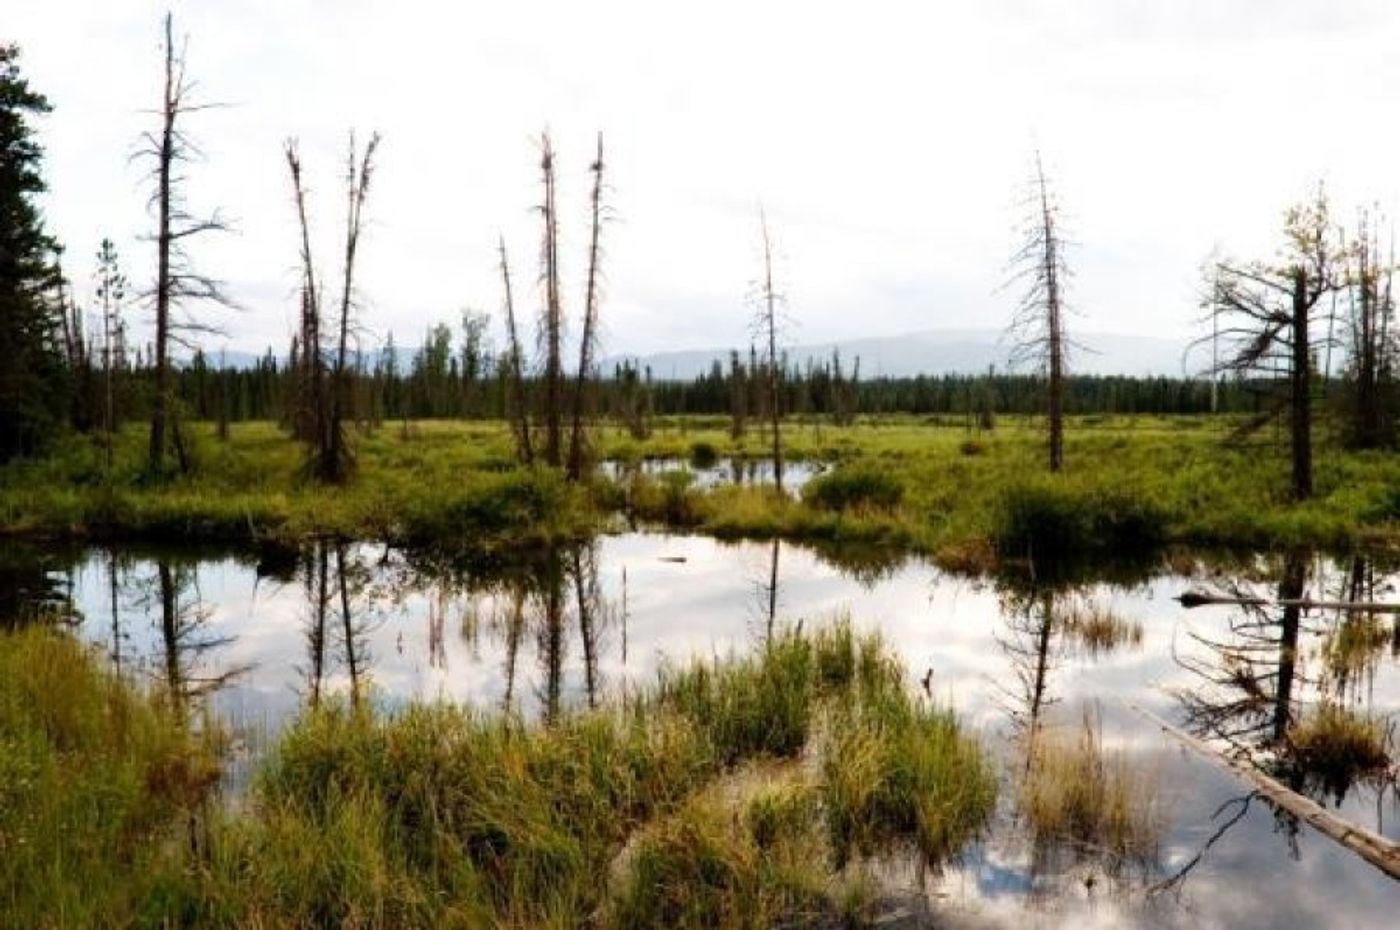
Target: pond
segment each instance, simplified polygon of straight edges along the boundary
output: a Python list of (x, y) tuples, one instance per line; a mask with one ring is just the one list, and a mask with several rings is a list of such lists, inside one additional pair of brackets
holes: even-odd
[[(599, 473), (613, 480), (624, 480), (633, 475), (656, 477), (667, 474), (684, 474), (694, 488), (707, 489), (727, 484), (757, 486), (774, 484), (774, 464), (772, 458), (753, 458), (696, 456), (691, 458), (647, 458), (636, 460), (607, 460), (599, 463)], [(783, 464), (783, 480), (785, 492), (798, 497), (803, 486), (815, 476), (824, 472), (829, 466), (821, 462), (802, 460), (785, 460)]]
[[(0, 560), (0, 608), (54, 596), (71, 603), (74, 629), (123, 671), (203, 702), (238, 735), (228, 785), (239, 792), (257, 755), (306, 702), (353, 696), (389, 707), (414, 699), (445, 699), (546, 718), (652, 682), (663, 663), (751, 651), (777, 626), (825, 623), (845, 613), (859, 629), (878, 630), (905, 660), (913, 686), (954, 707), (1004, 763), (1003, 811), (986, 837), (938, 875), (899, 875), (922, 883), (935, 911), (952, 927), (1334, 927), (1389, 926), (1400, 909), (1400, 884), (1254, 794), (1247, 783), (1166, 736), (1145, 711), (1266, 768), (1347, 818), (1392, 838), (1400, 838), (1400, 796), (1386, 777), (1297, 765), (1277, 738), (1324, 706), (1387, 719), (1400, 710), (1400, 632), (1393, 614), (1283, 605), (1276, 601), (1386, 600), (1400, 584), (1400, 574), (1363, 559), (1255, 556), (1227, 561), (1181, 556), (1110, 581), (1029, 585), (1024, 579), (963, 578), (888, 552), (824, 552), (785, 543), (725, 543), (701, 537), (632, 533), (545, 553), (525, 564), (472, 569), (424, 562), (376, 545), (316, 546), (280, 566), (237, 555), (94, 549), (69, 553), (10, 550)], [(1027, 733), (1079, 734), (1086, 729), (1150, 783), (1158, 823), (1148, 852), (1125, 862), (1085, 843), (1047, 842), (1014, 807), (1015, 775), (1026, 767)], [(1245, 602), (1186, 608), (1175, 598), (1199, 590)]]

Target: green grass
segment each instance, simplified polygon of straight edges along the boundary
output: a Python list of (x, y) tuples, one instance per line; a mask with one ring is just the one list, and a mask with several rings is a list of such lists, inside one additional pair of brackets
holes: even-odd
[[(638, 476), (574, 487), (512, 465), (510, 436), (503, 423), (430, 421), (356, 437), (360, 465), (355, 479), (342, 488), (321, 487), (301, 480), (301, 449), (271, 423), (234, 424), (229, 442), (215, 440), (210, 424), (193, 424), (200, 467), (192, 477), (151, 485), (140, 474), (145, 436), (134, 426), (121, 435), (116, 468), (108, 475), (95, 444), (72, 436), (47, 458), (0, 467), (0, 533), (72, 537), (294, 541), (318, 534), (487, 546), (576, 537), (609, 525), (614, 514), (725, 537), (781, 537), (841, 543), (878, 542), (932, 555), (950, 565), (981, 569), (1008, 558), (1078, 555), (1093, 558), (1169, 543), (1241, 546), (1395, 544), (1400, 538), (1400, 455), (1345, 451), (1327, 439), (1326, 423), (1319, 429), (1315, 499), (1301, 505), (1289, 501), (1286, 444), (1267, 430), (1243, 446), (1226, 446), (1229, 418), (1100, 416), (1070, 420), (1066, 436), (1066, 471), (1056, 476), (1045, 474), (1043, 435), (1033, 419), (1001, 417), (997, 431), (972, 437), (965, 429), (910, 417), (864, 418), (851, 427), (792, 422), (785, 429), (788, 457), (837, 463), (796, 501), (755, 487), (694, 488), (682, 475)], [(735, 440), (719, 417), (670, 421), (644, 441), (607, 427), (597, 436), (598, 454), (610, 458), (761, 458), (767, 441), (757, 434)]]
[(111, 675), (73, 639), (39, 624), (0, 636), (0, 924), (15, 927), (120, 927), (160, 923), (172, 913), (170, 889), (183, 884), (183, 867), (191, 838), (190, 821), (203, 806), (218, 777), (213, 733), (197, 738), (163, 701), (145, 697)]
[(815, 917), (858, 918), (866, 895), (861, 872), (846, 864), (902, 847), (936, 862), (954, 854), (981, 829), (992, 808), (995, 778), (979, 744), (961, 732), (951, 713), (916, 702), (895, 659), (875, 638), (857, 638), (843, 621), (814, 633), (786, 632), (751, 656), (667, 671), (656, 686), (601, 709), (569, 713), (550, 725), (443, 704), (414, 705), (392, 716), (330, 703), (304, 713), (260, 766), (248, 796), (232, 807), (206, 803), (216, 775), (208, 745), (167, 714), (163, 702), (101, 672), (98, 660), (62, 634), (40, 629), (0, 636), (0, 766), (0, 843), (6, 926), (360, 927), (763, 927)]

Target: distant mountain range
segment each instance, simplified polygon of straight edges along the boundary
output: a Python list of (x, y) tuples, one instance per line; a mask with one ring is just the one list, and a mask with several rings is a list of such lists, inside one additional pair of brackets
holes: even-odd
[[(801, 366), (810, 360), (829, 360), (838, 349), (846, 371), (859, 357), (861, 378), (980, 373), (995, 365), (998, 371), (1008, 370), (1012, 346), (1003, 332), (992, 330), (926, 330), (892, 336), (859, 338), (786, 347), (789, 362)], [(1181, 377), (1187, 341), (1154, 337), (1103, 333), (1077, 333), (1070, 368), (1073, 373), (1141, 376), (1156, 375)], [(727, 367), (731, 350), (715, 348), (666, 352), (647, 355), (618, 355), (602, 360), (605, 374), (626, 359), (651, 368), (654, 377), (662, 380), (688, 380), (710, 370), (715, 360)]]
[[(981, 373), (991, 366), (1002, 372), (1010, 367), (1011, 345), (1000, 330), (925, 330), (890, 336), (860, 338), (785, 347), (789, 362), (802, 367), (808, 360), (827, 361), (838, 349), (847, 372), (858, 357), (862, 378)], [(1076, 333), (1070, 366), (1073, 373), (1140, 376), (1159, 375), (1178, 377), (1184, 375), (1183, 357), (1188, 341), (1146, 336), (1105, 333)], [(603, 358), (600, 370), (608, 376), (620, 362), (630, 361), (651, 369), (655, 378), (662, 380), (688, 380), (709, 371), (715, 361), (728, 366), (730, 348), (705, 348), (640, 355), (620, 354)], [(223, 352), (224, 364), (240, 368), (251, 367), (261, 354), (230, 350)], [(410, 371), (416, 348), (398, 347), (399, 371)], [(380, 350), (367, 350), (368, 359), (378, 359)], [(217, 365), (220, 353), (210, 352), (210, 362)]]

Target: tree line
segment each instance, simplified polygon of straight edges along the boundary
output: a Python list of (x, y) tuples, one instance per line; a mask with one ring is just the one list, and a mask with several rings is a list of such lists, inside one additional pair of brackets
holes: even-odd
[[(781, 473), (783, 417), (792, 414), (824, 416), (845, 425), (861, 414), (957, 415), (990, 430), (999, 414), (1043, 413), (1050, 470), (1064, 468), (1064, 416), (1074, 413), (1243, 413), (1237, 437), (1275, 421), (1287, 427), (1295, 498), (1310, 496), (1316, 410), (1325, 408), (1340, 440), (1355, 448), (1394, 448), (1400, 416), (1399, 345), (1391, 283), (1394, 263), (1378, 210), (1362, 210), (1350, 229), (1335, 219), (1324, 193), (1286, 212), (1278, 257), (1251, 261), (1215, 256), (1206, 266), (1201, 339), (1195, 347), (1201, 377), (1151, 378), (1076, 375), (1068, 320), (1070, 271), (1059, 201), (1038, 153), (1026, 190), (1023, 238), (1011, 261), (1010, 282), (1021, 292), (1011, 327), (1019, 360), (1030, 372), (861, 378), (859, 359), (789, 360), (781, 344), (786, 302), (775, 272), (776, 237), (760, 209), (760, 254), (750, 346), (689, 381), (663, 380), (631, 361), (601, 372), (598, 351), (609, 187), (601, 133), (589, 162), (585, 266), (572, 322), (559, 248), (561, 164), (548, 132), (539, 137), (538, 272), (521, 289), (503, 237), (498, 246), (504, 347), (491, 345), (489, 315), (466, 310), (458, 332), (443, 323), (429, 329), (415, 352), (361, 350), (355, 273), (379, 136), (358, 147), (352, 133), (345, 163), (344, 236), (335, 289), (326, 288), (312, 242), (303, 162), (295, 139), (284, 145), (290, 183), (289, 242), (296, 250), (301, 313), (287, 347), (240, 368), (202, 352), (201, 304), (230, 302), (219, 281), (194, 267), (188, 246), (200, 237), (228, 229), (220, 215), (194, 216), (185, 207), (194, 147), (187, 122), (212, 105), (193, 98), (183, 50), (168, 15), (163, 23), (156, 121), (137, 150), (147, 165), (155, 265), (149, 283), (133, 285), (108, 239), (96, 257), (96, 306), (81, 308), (64, 276), (61, 245), (46, 230), (35, 200), (46, 190), (34, 122), (51, 108), (20, 72), (17, 46), (0, 46), (0, 359), (0, 461), (41, 452), (53, 437), (70, 428), (96, 436), (111, 461), (112, 436), (124, 421), (148, 423), (148, 472), (154, 479), (191, 469), (182, 423), (190, 417), (217, 422), (275, 419), (306, 446), (307, 474), (328, 483), (348, 480), (355, 465), (353, 430), (424, 418), (504, 418), (510, 422), (520, 463), (555, 468), (577, 480), (588, 470), (596, 426), (606, 419), (643, 438), (657, 415), (703, 414), (727, 417), (733, 435), (761, 430)], [(132, 345), (128, 318), (140, 306), (153, 318), (153, 338), (144, 346)], [(517, 305), (526, 292), (535, 307), (533, 332)]]

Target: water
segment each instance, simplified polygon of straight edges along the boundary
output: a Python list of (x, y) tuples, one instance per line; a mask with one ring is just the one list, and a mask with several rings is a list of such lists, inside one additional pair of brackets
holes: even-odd
[[(1400, 711), (1400, 672), (1394, 616), (1234, 606), (1183, 607), (1173, 598), (1195, 588), (1244, 595), (1393, 600), (1400, 576), (1368, 562), (1258, 557), (1226, 564), (1182, 558), (1123, 580), (1034, 588), (1014, 580), (955, 578), (919, 560), (857, 550), (824, 555), (802, 546), (770, 543), (727, 544), (701, 537), (627, 534), (541, 555), (528, 564), (473, 571), (418, 565), (401, 553), (366, 545), (313, 548), (292, 565), (274, 566), (231, 555), (193, 556), (122, 550), (0, 557), (0, 600), (35, 596), (51, 580), (75, 607), (76, 630), (128, 674), (161, 683), (204, 703), (242, 737), (230, 784), (237, 791), (258, 753), (306, 702), (355, 693), (389, 708), (414, 699), (447, 699), (544, 718), (652, 682), (663, 663), (750, 651), (776, 624), (817, 624), (846, 612), (860, 629), (879, 630), (936, 699), (952, 704), (1013, 772), (1019, 771), (1025, 730), (1079, 727), (1086, 710), (1102, 719), (1103, 742), (1157, 773), (1164, 819), (1158, 854), (1139, 867), (1111, 870), (1097, 851), (1037, 845), (1011, 812), (1008, 775), (1002, 813), (987, 838), (938, 876), (923, 876), (935, 910), (954, 926), (1357, 927), (1394, 925), (1400, 886), (1339, 846), (1248, 795), (1245, 783), (1169, 741), (1132, 704), (1269, 765), (1274, 731), (1325, 700), (1384, 717)], [(1378, 779), (1351, 783), (1296, 773), (1295, 786), (1372, 829), (1400, 839), (1400, 797)], [(1200, 855), (1176, 885), (1148, 894)], [(1236, 813), (1242, 814), (1202, 853), (1203, 847)]]
[[(624, 480), (631, 475), (638, 474), (654, 477), (673, 473), (687, 475), (691, 485), (697, 488), (706, 489), (728, 484), (743, 485), (772, 485), (774, 481), (773, 459), (760, 458), (752, 459), (723, 457), (709, 461), (675, 458), (651, 458), (634, 461), (607, 460), (599, 464), (599, 471), (612, 480)], [(783, 470), (784, 489), (789, 495), (797, 496), (808, 481), (828, 468), (824, 463), (802, 460), (785, 460)]]

